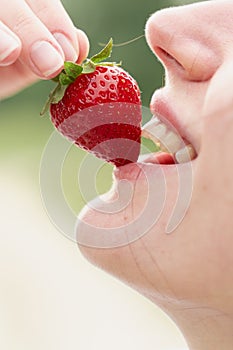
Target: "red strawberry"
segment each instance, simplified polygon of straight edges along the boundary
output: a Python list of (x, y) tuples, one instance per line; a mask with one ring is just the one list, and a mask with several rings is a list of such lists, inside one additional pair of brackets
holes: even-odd
[(80, 147), (92, 153), (101, 158), (118, 166), (137, 161), (140, 150), (141, 124), (141, 109), (140, 90), (135, 80), (124, 70), (114, 63), (102, 63), (103, 60), (110, 56), (112, 48), (112, 39), (108, 44), (101, 52), (85, 62), (82, 66), (69, 62), (65, 62), (64, 69), (62, 73), (56, 78), (58, 85), (50, 97), (49, 103), (51, 103), (50, 108), (51, 119), (56, 128), (65, 136), (72, 140)]

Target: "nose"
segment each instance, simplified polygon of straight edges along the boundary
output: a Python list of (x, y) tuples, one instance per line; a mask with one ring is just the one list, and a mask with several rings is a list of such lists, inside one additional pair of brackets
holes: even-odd
[(146, 25), (146, 36), (148, 43), (152, 50), (163, 64), (168, 74), (177, 74), (184, 79), (192, 81), (205, 81), (210, 79), (220, 65), (219, 53), (213, 39), (213, 28), (208, 21), (207, 14), (203, 11), (203, 7), (199, 7), (198, 4), (172, 8), (159, 11), (150, 17)]

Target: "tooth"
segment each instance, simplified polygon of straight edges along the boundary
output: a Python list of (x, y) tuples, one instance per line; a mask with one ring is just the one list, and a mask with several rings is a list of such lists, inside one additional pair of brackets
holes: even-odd
[(196, 154), (196, 153), (192, 145), (190, 144), (189, 144), (175, 153), (175, 158), (178, 164), (179, 163), (183, 163), (188, 162), (195, 158)]
[(142, 130), (142, 135), (143, 137), (151, 139), (153, 142), (157, 144), (165, 135), (167, 131), (166, 125), (160, 122), (158, 118), (154, 117), (156, 118), (152, 118), (147, 124), (145, 124)]
[(165, 124), (160, 123), (156, 125), (152, 124), (144, 130), (144, 134), (151, 135), (151, 137), (156, 138), (157, 140), (162, 138), (166, 133), (167, 132), (167, 128), (166, 128)]
[(160, 123), (160, 119), (159, 121), (158, 117), (152, 117), (150, 121), (145, 124), (142, 129), (142, 130), (146, 129), (150, 129), (151, 125), (152, 125), (152, 126)]
[(167, 132), (167, 128), (166, 128), (165, 124), (160, 123), (160, 124), (154, 126), (150, 131), (152, 135), (156, 138), (160, 140), (166, 133)]
[(142, 131), (142, 136), (144, 136), (154, 140), (155, 138), (157, 143), (159, 137), (164, 135), (166, 132), (166, 126), (162, 123), (160, 121), (157, 117), (153, 117), (150, 121), (143, 126)]
[(168, 132), (162, 140), (163, 145), (169, 152), (170, 153), (176, 153), (181, 147), (183, 143), (181, 138), (175, 133), (171, 131), (169, 132)]

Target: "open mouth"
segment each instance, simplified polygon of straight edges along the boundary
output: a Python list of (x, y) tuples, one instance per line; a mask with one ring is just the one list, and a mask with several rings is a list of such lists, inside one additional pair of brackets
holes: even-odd
[(140, 156), (139, 160), (148, 163), (173, 164), (185, 163), (190, 161), (196, 158), (197, 154), (192, 144), (180, 136), (178, 131), (166, 120), (166, 124), (160, 120), (158, 116), (153, 116), (151, 120), (143, 126), (142, 131), (142, 137), (149, 139), (158, 146), (161, 151), (147, 155)]

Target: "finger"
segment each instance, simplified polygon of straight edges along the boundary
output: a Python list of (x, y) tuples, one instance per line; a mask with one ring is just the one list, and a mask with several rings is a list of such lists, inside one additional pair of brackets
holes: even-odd
[(32, 72), (28, 67), (19, 60), (16, 61), (16, 62), (10, 65), (3, 67), (0, 68), (0, 101), (5, 98), (7, 98), (15, 94), (38, 80), (38, 77), (34, 74)]
[(19, 38), (2, 22), (0, 20), (0, 67), (7, 66), (15, 62), (18, 58), (20, 54), (21, 50), (21, 42)]
[(79, 64), (83, 62), (86, 57), (88, 56), (89, 48), (89, 41), (86, 35), (82, 30), (78, 29), (76, 29), (76, 33), (79, 46), (79, 56), (77, 61)]
[(52, 78), (63, 68), (64, 62), (64, 55), (60, 46), (53, 36), (43, 23), (39, 19), (25, 2), (20, 0), (1, 0), (2, 5), (1, 10), (0, 17), (4, 19), (5, 24), (20, 38), (22, 45), (22, 49), (20, 57), (23, 63), (27, 65), (37, 75), (42, 78)]
[(79, 47), (76, 34), (75, 32), (75, 28), (69, 16), (59, 0), (49, 0), (51, 1), (43, 0), (25, 0), (31, 9), (35, 14), (54, 36), (57, 41), (61, 47), (63, 51), (66, 60), (71, 61), (76, 61), (78, 58), (79, 52)]
[[(24, 65), (18, 60), (18, 61), (11, 65), (7, 67), (2, 67), (0, 70), (0, 100), (10, 96), (29, 85), (36, 81), (36, 76)], [(76, 34), (78, 39), (79, 45), (79, 51), (80, 53), (78, 63), (80, 63), (87, 57), (89, 48), (89, 43), (86, 34), (80, 30), (76, 28)], [(14, 84), (11, 83), (13, 82), (9, 79), (10, 75), (14, 77)]]

